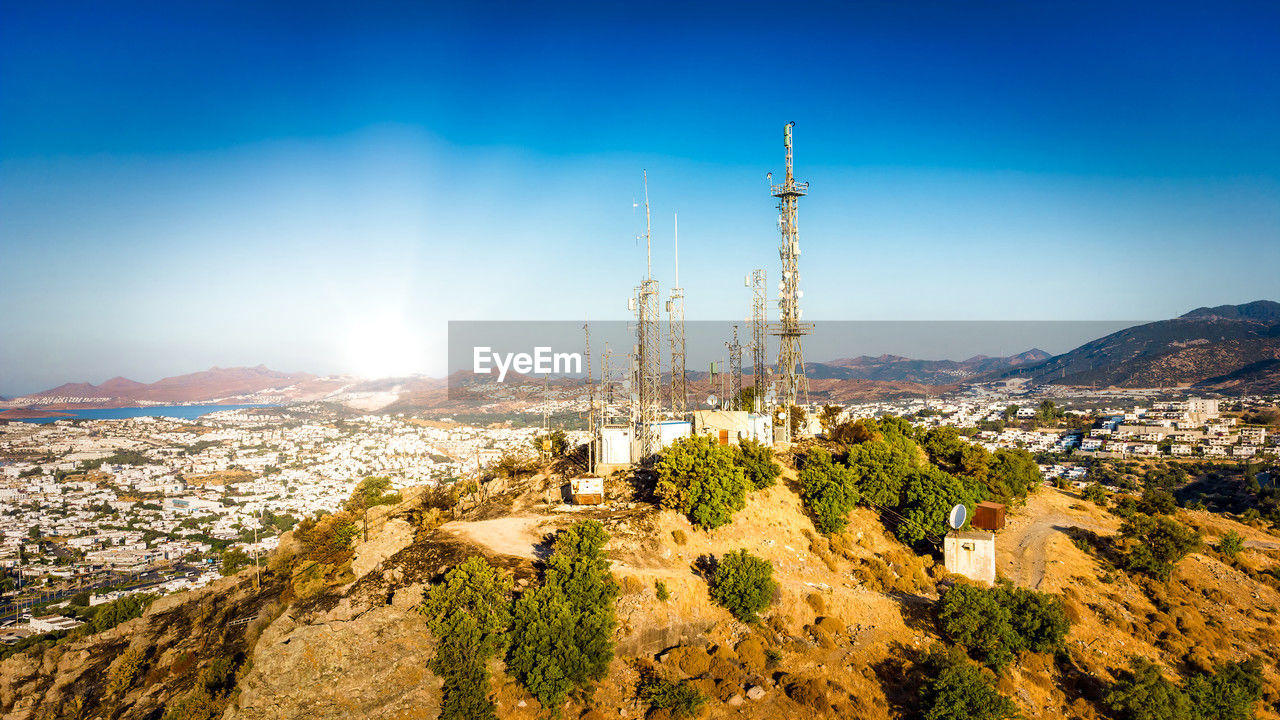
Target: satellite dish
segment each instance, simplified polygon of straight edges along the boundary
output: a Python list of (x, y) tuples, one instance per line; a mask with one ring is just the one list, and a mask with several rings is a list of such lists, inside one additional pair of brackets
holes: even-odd
[(715, 407), (719, 399), (713, 394), (707, 397), (706, 402), (708, 406)]
[(963, 526), (967, 519), (967, 508), (962, 504), (957, 504), (951, 510), (948, 517), (948, 523), (952, 529), (958, 530)]

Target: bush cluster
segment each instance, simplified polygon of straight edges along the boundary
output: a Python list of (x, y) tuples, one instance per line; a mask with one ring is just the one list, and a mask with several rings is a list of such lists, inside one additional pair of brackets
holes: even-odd
[(449, 571), (442, 583), (431, 586), (420, 609), (437, 641), (436, 651), (430, 665), (431, 670), (443, 679), (443, 697), (440, 716), (441, 720), (456, 720), (496, 718), (496, 710), (489, 697), (488, 662), (506, 647), (506, 632), (511, 620), (509, 595), (511, 590), (511, 580), (481, 557), (472, 557)]
[(1003, 720), (1017, 716), (1016, 706), (1009, 698), (999, 693), (990, 674), (968, 660), (963, 653), (954, 648), (944, 649), (934, 647), (918, 666), (920, 710), (924, 720)]
[(947, 514), (954, 505), (963, 504), (970, 508), (988, 496), (1008, 500), (1025, 496), (1039, 480), (1038, 467), (1026, 452), (1001, 450), (993, 454), (960, 438), (954, 428), (937, 428), (921, 433), (903, 418), (888, 416), (877, 419), (862, 419), (836, 426), (828, 435), (845, 446), (846, 452), (842, 463), (817, 447), (806, 456), (801, 471), (802, 496), (820, 531), (828, 535), (841, 531), (846, 523), (848, 511), (860, 501), (881, 512), (901, 541), (912, 545), (945, 534)]
[(693, 524), (709, 530), (729, 523), (736, 512), (744, 507), (748, 483), (744, 469), (735, 462), (734, 450), (727, 446), (722, 446), (704, 435), (678, 439), (664, 453), (657, 465), (658, 477), (656, 492), (662, 506), (676, 510), (686, 515)]
[(1199, 533), (1166, 516), (1154, 516), (1142, 513), (1136, 513), (1125, 520), (1120, 529), (1120, 537), (1127, 541), (1128, 547), (1122, 556), (1122, 563), (1127, 570), (1144, 574), (1160, 579), (1167, 579), (1178, 561), (1201, 546), (1201, 538)]
[(943, 594), (936, 607), (938, 625), (942, 635), (950, 641), (964, 647), (971, 656), (999, 672), (1024, 651), (1041, 653), (1054, 651), (1060, 647), (1070, 626), (1061, 597), (1017, 587), (1006, 580), (991, 589), (965, 583), (955, 584)]
[(604, 677), (613, 656), (612, 634), (616, 623), (614, 603), (620, 589), (609, 571), (609, 563), (603, 551), (609, 535), (598, 521), (588, 519), (560, 532), (545, 567), (543, 584), (526, 592), (515, 602), (512, 613), (510, 650), (507, 657), (507, 669), (546, 709), (558, 708), (569, 691)]
[(1132, 658), (1129, 669), (1124, 671), (1105, 695), (1104, 702), (1120, 720), (1247, 720), (1253, 716), (1253, 711), (1262, 693), (1261, 661), (1256, 658), (1217, 665), (1212, 672), (1196, 672), (1181, 686), (1167, 679), (1155, 664), (1144, 658)]
[(710, 583), (710, 595), (712, 600), (728, 610), (741, 622), (755, 622), (759, 613), (771, 604), (777, 586), (772, 577), (772, 566), (768, 561), (750, 554), (744, 548), (724, 556), (718, 561)]

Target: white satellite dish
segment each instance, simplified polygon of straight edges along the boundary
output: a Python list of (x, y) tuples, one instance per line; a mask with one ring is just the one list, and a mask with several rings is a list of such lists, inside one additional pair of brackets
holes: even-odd
[(952, 529), (959, 530), (965, 523), (967, 519), (967, 508), (962, 504), (957, 504), (951, 510), (948, 517), (948, 523)]
[(707, 397), (706, 402), (708, 406), (715, 407), (719, 399), (713, 394)]

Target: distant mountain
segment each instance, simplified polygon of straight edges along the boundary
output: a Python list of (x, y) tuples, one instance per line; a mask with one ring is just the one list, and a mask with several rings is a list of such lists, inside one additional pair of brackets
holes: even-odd
[(806, 375), (812, 379), (848, 379), (911, 383), (929, 385), (946, 385), (965, 381), (975, 377), (1016, 367), (1020, 367), (1041, 362), (1052, 356), (1037, 348), (1013, 356), (1001, 357), (975, 356), (963, 361), (941, 360), (918, 360), (895, 355), (867, 356), (840, 359), (819, 363), (805, 363)]
[(75, 406), (119, 407), (142, 403), (232, 403), (252, 398), (290, 400), (316, 399), (349, 385), (351, 381), (319, 377), (306, 373), (286, 373), (274, 371), (260, 365), (252, 368), (212, 368), (206, 371), (165, 378), (154, 383), (147, 384), (121, 377), (114, 377), (98, 385), (87, 383), (67, 383), (51, 389), (11, 400), (9, 404), (22, 404), (51, 408)]
[(1121, 387), (1196, 387), (1232, 392), (1261, 392), (1280, 386), (1280, 367), (1273, 361), (1280, 360), (1280, 302), (1258, 301), (1242, 305), (1199, 308), (1173, 319), (1144, 324), (1121, 330), (1039, 363), (997, 373), (995, 377), (1027, 377), (1035, 381), (1055, 384)]
[(1280, 324), (1280, 303), (1264, 300), (1260, 300), (1240, 305), (1224, 305), (1211, 308), (1205, 307), (1198, 308), (1180, 316), (1184, 319), (1213, 318), (1229, 320), (1240, 320), (1253, 321), (1268, 325)]

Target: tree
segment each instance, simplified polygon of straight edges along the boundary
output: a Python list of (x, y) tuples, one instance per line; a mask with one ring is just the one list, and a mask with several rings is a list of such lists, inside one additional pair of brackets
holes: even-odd
[(228, 576), (233, 575), (245, 567), (252, 563), (252, 559), (242, 550), (225, 550), (221, 555), (220, 561), (221, 565), (220, 570), (223, 576)]
[(983, 588), (967, 583), (957, 584), (946, 591), (940, 599), (937, 608), (938, 625), (944, 637), (966, 648), (973, 657), (999, 672), (1022, 651), (1041, 653), (1052, 652), (1060, 648), (1069, 628), (1064, 605), (1059, 596), (1016, 587), (1006, 579), (992, 588)]
[(819, 412), (818, 419), (824, 433), (829, 435), (833, 429), (837, 426), (838, 419), (843, 410), (840, 406), (834, 405), (824, 405)]
[(1005, 581), (996, 590), (1006, 598), (1011, 610), (1010, 622), (1014, 634), (1018, 636), (1020, 648), (1035, 653), (1048, 653), (1059, 649), (1070, 627), (1062, 598), (1056, 595), (1013, 586), (1011, 582)]
[(526, 592), (515, 602), (512, 615), (511, 648), (507, 658), (507, 670), (548, 709), (558, 709), (568, 691), (604, 677), (613, 656), (612, 634), (616, 623), (614, 602), (619, 592), (603, 550), (609, 536), (599, 521), (588, 520), (579, 522), (558, 534), (553, 551), (546, 564), (542, 585)]
[(1140, 512), (1125, 520), (1120, 529), (1120, 536), (1129, 541), (1129, 548), (1123, 558), (1126, 569), (1147, 574), (1162, 579), (1167, 579), (1176, 563), (1200, 546), (1201, 540), (1199, 533), (1195, 532), (1166, 516), (1154, 517)]
[(1065, 414), (1057, 408), (1053, 400), (1045, 399), (1039, 404), (1036, 414), (1036, 420), (1038, 425), (1047, 425), (1055, 423)]
[(1218, 547), (1218, 551), (1230, 558), (1234, 558), (1243, 550), (1244, 544), (1243, 539), (1235, 530), (1230, 530), (1219, 539)]
[(924, 720), (1003, 720), (1017, 716), (1017, 708), (1011, 700), (998, 692), (991, 677), (980, 668), (967, 660), (961, 652), (954, 648), (947, 650), (935, 647), (925, 657), (918, 669), (920, 678), (919, 687), (920, 707)]
[(1183, 690), (1165, 678), (1156, 665), (1147, 659), (1136, 657), (1131, 660), (1131, 669), (1122, 673), (1119, 679), (1105, 695), (1104, 703), (1123, 720), (1190, 720), (1194, 719), (1189, 698)]
[(557, 429), (534, 437), (531, 441), (533, 447), (543, 458), (560, 458), (565, 456), (568, 450), (568, 439), (564, 430)]
[(1020, 644), (1011, 624), (1012, 611), (997, 594), (968, 583), (960, 583), (953, 586), (942, 595), (937, 606), (937, 618), (941, 634), (950, 641), (964, 647), (973, 658), (999, 671), (1013, 660)]
[(768, 561), (750, 554), (744, 548), (721, 557), (717, 564), (710, 585), (710, 595), (712, 600), (728, 610), (739, 620), (745, 623), (754, 622), (758, 614), (771, 604), (776, 585), (772, 578), (772, 566)]
[(895, 528), (895, 535), (906, 544), (916, 544), (928, 537), (941, 537), (947, 532), (947, 517), (951, 508), (958, 504), (966, 505), (971, 515), (974, 506), (984, 498), (984, 488), (974, 480), (951, 475), (930, 465), (915, 470), (906, 480), (901, 511), (904, 518)]
[(1138, 503), (1138, 510), (1149, 515), (1167, 515), (1174, 512), (1177, 506), (1176, 501), (1172, 494), (1166, 490), (1156, 487), (1148, 486), (1144, 491), (1142, 496)]
[(481, 557), (473, 556), (450, 571), (441, 583), (432, 585), (419, 609), (437, 640), (436, 654), (431, 661), (431, 670), (444, 679), (440, 718), (448, 720), (467, 720), (471, 718), (496, 718), (495, 708), (489, 697), (490, 684), (487, 663), (506, 646), (506, 629), (511, 621), (509, 599), (512, 581)]
[(774, 459), (773, 449), (751, 439), (743, 439), (735, 448), (734, 456), (736, 464), (744, 470), (748, 485), (753, 489), (759, 490), (772, 486), (780, 475), (782, 468)]
[(842, 531), (848, 522), (848, 515), (860, 498), (856, 485), (856, 477), (849, 467), (834, 461), (825, 449), (815, 447), (806, 454), (799, 475), (801, 487), (801, 497), (807, 509), (813, 514), (815, 526), (823, 534), (833, 534)]
[(789, 410), (788, 416), (789, 420), (790, 437), (794, 439), (800, 436), (801, 431), (805, 424), (806, 416), (805, 411), (798, 406), (792, 405)]
[(867, 442), (850, 447), (847, 458), (847, 463), (854, 476), (854, 483), (863, 500), (873, 505), (885, 507), (896, 507), (901, 504), (904, 479), (911, 473), (913, 466), (911, 458), (901, 449), (883, 442)]
[(678, 439), (666, 451), (657, 466), (658, 476), (656, 492), (662, 505), (683, 512), (693, 524), (711, 530), (729, 523), (734, 513), (745, 506), (745, 496), (748, 485), (744, 469), (736, 465), (733, 450), (715, 443), (708, 437), (696, 436)]
[(1082, 493), (1083, 498), (1091, 501), (1100, 507), (1105, 507), (1108, 495), (1106, 491), (1100, 484), (1095, 482), (1087, 486)]
[(847, 421), (836, 426), (827, 434), (830, 439), (846, 446), (850, 446), (862, 443), (879, 441), (884, 439), (884, 435), (880, 430), (877, 422), (873, 419), (864, 418), (853, 421)]
[(1253, 709), (1262, 694), (1261, 662), (1257, 657), (1246, 660), (1218, 665), (1213, 673), (1203, 673), (1192, 676), (1187, 683), (1187, 693), (1196, 715), (1207, 720), (1247, 720), (1253, 716)]
[(1024, 498), (1040, 483), (1041, 477), (1039, 468), (1031, 454), (1023, 449), (1001, 449), (995, 451), (991, 458), (988, 472), (983, 480), (989, 492), (989, 496), (1007, 504), (1014, 500)]

